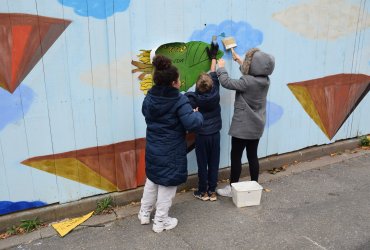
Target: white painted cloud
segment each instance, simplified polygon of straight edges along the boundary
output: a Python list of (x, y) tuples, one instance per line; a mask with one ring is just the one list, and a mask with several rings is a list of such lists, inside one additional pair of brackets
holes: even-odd
[[(122, 95), (127, 95), (131, 96), (133, 92), (133, 84), (132, 86), (133, 79), (133, 75), (131, 72), (131, 58), (127, 57), (122, 57), (117, 60), (117, 64), (114, 60), (108, 64), (99, 65), (95, 67), (93, 67), (92, 72), (88, 71), (82, 72), (80, 76), (81, 81), (86, 84), (93, 85), (95, 87), (109, 89), (118, 93)], [(91, 80), (93, 75), (93, 81)], [(140, 86), (138, 82), (138, 86)]]
[(366, 10), (364, 4), (358, 5), (351, 4), (344, 0), (313, 0), (306, 3), (297, 5), (286, 9), (280, 12), (273, 14), (273, 18), (279, 22), (291, 31), (296, 32), (307, 38), (316, 39), (335, 39), (360, 30), (370, 27), (370, 14)]

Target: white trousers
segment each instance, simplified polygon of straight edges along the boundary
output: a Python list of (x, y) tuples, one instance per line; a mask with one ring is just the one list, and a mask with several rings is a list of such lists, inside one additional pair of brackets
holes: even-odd
[(144, 188), (143, 196), (141, 200), (141, 210), (147, 212), (152, 211), (155, 204), (156, 208), (156, 213), (154, 219), (160, 221), (168, 217), (168, 212), (172, 204), (172, 201), (176, 194), (177, 186), (168, 186), (168, 187), (156, 184), (151, 181), (147, 178)]

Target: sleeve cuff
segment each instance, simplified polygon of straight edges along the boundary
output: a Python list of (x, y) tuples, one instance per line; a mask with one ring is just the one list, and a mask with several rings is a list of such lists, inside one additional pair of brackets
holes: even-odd
[(223, 67), (219, 67), (221, 68), (218, 68), (216, 72), (217, 72), (217, 76), (219, 76), (223, 73), (227, 72), (225, 68)]

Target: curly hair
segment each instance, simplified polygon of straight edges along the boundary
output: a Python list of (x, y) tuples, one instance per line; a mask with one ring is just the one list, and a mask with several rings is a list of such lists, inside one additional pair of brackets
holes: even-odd
[(201, 73), (198, 78), (196, 82), (196, 88), (199, 92), (203, 93), (208, 91), (212, 89), (213, 85), (213, 81), (211, 77), (207, 74), (205, 73)]
[(153, 80), (156, 85), (169, 86), (171, 86), (172, 82), (177, 80), (179, 78), (179, 74), (178, 70), (172, 63), (171, 59), (161, 55), (158, 55), (153, 58), (153, 62), (152, 63), (154, 67)]

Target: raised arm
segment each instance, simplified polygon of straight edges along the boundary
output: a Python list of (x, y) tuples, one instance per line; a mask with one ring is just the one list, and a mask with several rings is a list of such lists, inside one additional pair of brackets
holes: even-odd
[(231, 79), (228, 74), (224, 66), (225, 65), (225, 61), (222, 59), (220, 59), (219, 62), (219, 67), (217, 70), (217, 75), (220, 83), (224, 88), (232, 90), (242, 91), (242, 92), (246, 91), (247, 87), (247, 83), (243, 78), (237, 79)]
[(231, 48), (232, 53), (232, 57), (234, 61), (236, 61), (239, 65), (243, 65), (241, 64), (243, 63), (239, 55), (235, 52), (233, 48)]
[(215, 72), (216, 70), (216, 66), (217, 62), (216, 59), (212, 59), (211, 62), (210, 72)]

